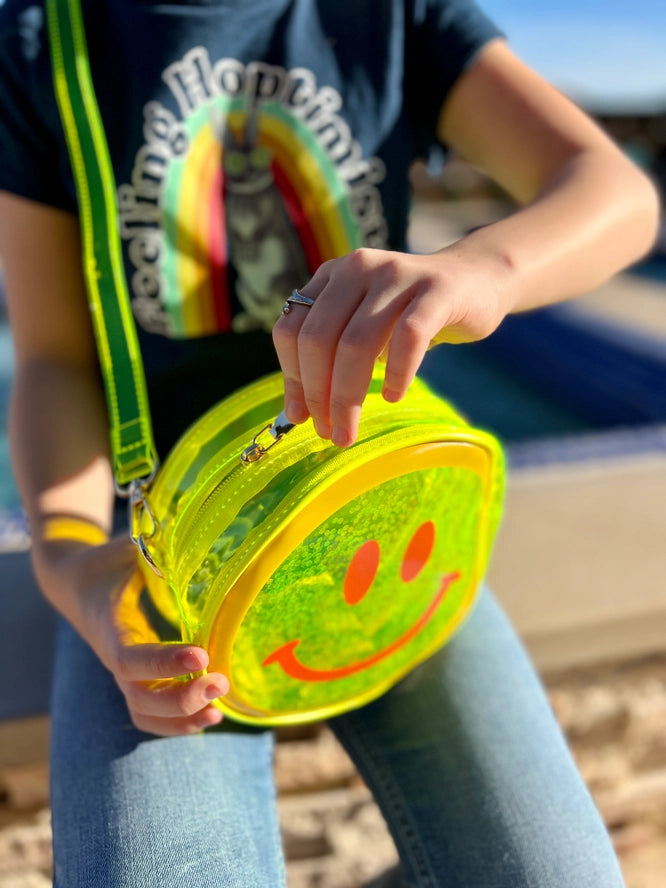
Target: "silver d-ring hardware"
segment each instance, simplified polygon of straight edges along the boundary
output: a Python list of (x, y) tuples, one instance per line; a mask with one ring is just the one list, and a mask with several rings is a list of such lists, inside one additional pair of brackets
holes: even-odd
[[(147, 490), (150, 479), (139, 479), (130, 482), (127, 489), (128, 506), (129, 535), (131, 540), (138, 548), (144, 558), (151, 568), (159, 577), (164, 577), (149, 552), (145, 540), (151, 540), (157, 531), (158, 525), (147, 498)], [(139, 526), (144, 514), (148, 516), (150, 523), (150, 530), (146, 533), (139, 533)]]
[(142, 534), (140, 534), (134, 541), (145, 560), (158, 577), (163, 578), (163, 574), (156, 564), (149, 552)]

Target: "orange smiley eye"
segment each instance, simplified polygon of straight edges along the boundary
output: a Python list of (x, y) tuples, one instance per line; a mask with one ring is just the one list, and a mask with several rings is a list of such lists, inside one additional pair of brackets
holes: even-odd
[(435, 536), (435, 527), (432, 521), (426, 521), (417, 529), (408, 545), (401, 567), (401, 576), (404, 582), (408, 582), (416, 578), (422, 570), (430, 557), (434, 546)]
[(355, 605), (367, 594), (374, 580), (378, 570), (380, 558), (380, 547), (376, 540), (369, 540), (360, 547), (353, 556), (346, 573), (344, 583), (344, 598), (347, 604)]
[[(368, 592), (377, 574), (380, 560), (380, 548), (377, 540), (369, 540), (360, 546), (352, 558), (345, 576), (343, 590), (345, 602), (349, 605), (358, 604)], [(426, 521), (416, 530), (407, 547), (401, 566), (401, 577), (404, 582), (410, 582), (420, 574), (430, 557), (434, 546), (435, 536), (435, 527), (432, 521)]]

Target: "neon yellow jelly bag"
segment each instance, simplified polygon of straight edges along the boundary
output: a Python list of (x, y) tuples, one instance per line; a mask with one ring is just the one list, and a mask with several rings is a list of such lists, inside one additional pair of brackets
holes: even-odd
[(153, 628), (161, 622), (167, 628), (163, 636), (204, 645), (210, 654), (210, 668), (228, 675), (232, 688), (218, 705), (238, 721), (275, 724), (314, 720), (338, 713), (376, 698), (445, 642), (471, 611), (500, 515), (503, 480), (502, 454), (495, 438), (470, 426), (417, 379), (400, 405), (388, 405), (381, 396), (381, 373), (375, 374), (363, 411), (356, 445), (341, 451), (315, 434), (311, 421), (292, 428), (280, 414), (283, 395), (281, 376), (261, 379), (214, 407), (186, 433), (158, 470), (142, 362), (128, 294), (118, 233), (115, 181), (92, 83), (79, 0), (45, 0), (55, 89), (74, 172), (82, 226), (83, 262), (109, 412), (113, 467), (119, 493), (130, 498), (133, 538), (138, 545)]
[(229, 676), (232, 690), (218, 704), (227, 714), (241, 721), (279, 724), (327, 717), (376, 698), (448, 639), (472, 608), (500, 514), (503, 474), (501, 451), (494, 437), (469, 427), (451, 408), (417, 379), (400, 405), (388, 405), (381, 396), (381, 375), (376, 373), (363, 410), (358, 442), (344, 451), (317, 436), (310, 421), (285, 433), (270, 421), (281, 409), (283, 393), (281, 376), (263, 378), (217, 405), (187, 432), (164, 463), (148, 493), (138, 529), (139, 541), (163, 577), (146, 565), (144, 571), (152, 602), (166, 620), (181, 628), (181, 638), (208, 649), (211, 669)]

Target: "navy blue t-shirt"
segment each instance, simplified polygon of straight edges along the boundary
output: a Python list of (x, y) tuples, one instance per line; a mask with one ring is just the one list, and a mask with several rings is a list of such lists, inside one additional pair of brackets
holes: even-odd
[[(162, 457), (184, 427), (219, 397), (277, 366), (269, 332), (287, 295), (305, 282), (321, 262), (361, 245), (404, 250), (409, 204), (408, 168), (435, 143), (439, 110), (453, 84), (481, 47), (500, 32), (470, 0), (195, 0), (184, 2), (121, 0), (83, 0), (91, 68), (114, 168), (127, 279), (143, 351), (158, 449)], [(52, 85), (42, 2), (7, 0), (0, 10), (0, 189), (76, 212), (75, 190)]]

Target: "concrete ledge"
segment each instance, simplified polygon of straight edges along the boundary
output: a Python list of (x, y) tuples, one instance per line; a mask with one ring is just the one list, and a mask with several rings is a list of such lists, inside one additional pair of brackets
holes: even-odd
[(3, 769), (13, 768), (47, 761), (49, 744), (50, 728), (49, 716), (41, 715), (27, 718), (22, 718), (0, 721), (0, 775)]
[[(527, 645), (539, 669), (545, 670), (589, 663), (597, 660), (626, 658), (666, 650), (666, 548), (665, 544), (666, 451), (652, 450), (625, 455), (614, 453), (617, 436), (609, 433), (587, 438), (588, 457), (596, 450), (598, 458), (524, 465), (510, 470), (504, 521), (498, 536), (489, 573), (489, 581)], [(542, 443), (543, 453), (547, 453), (548, 442)], [(533, 455), (538, 463), (538, 446)], [(571, 445), (580, 448), (580, 440)]]
[(39, 715), (47, 711), (50, 695), (52, 651), (56, 618), (54, 612), (40, 593), (32, 572), (29, 551), (0, 553), (0, 625), (4, 631), (0, 648), (0, 720)]

